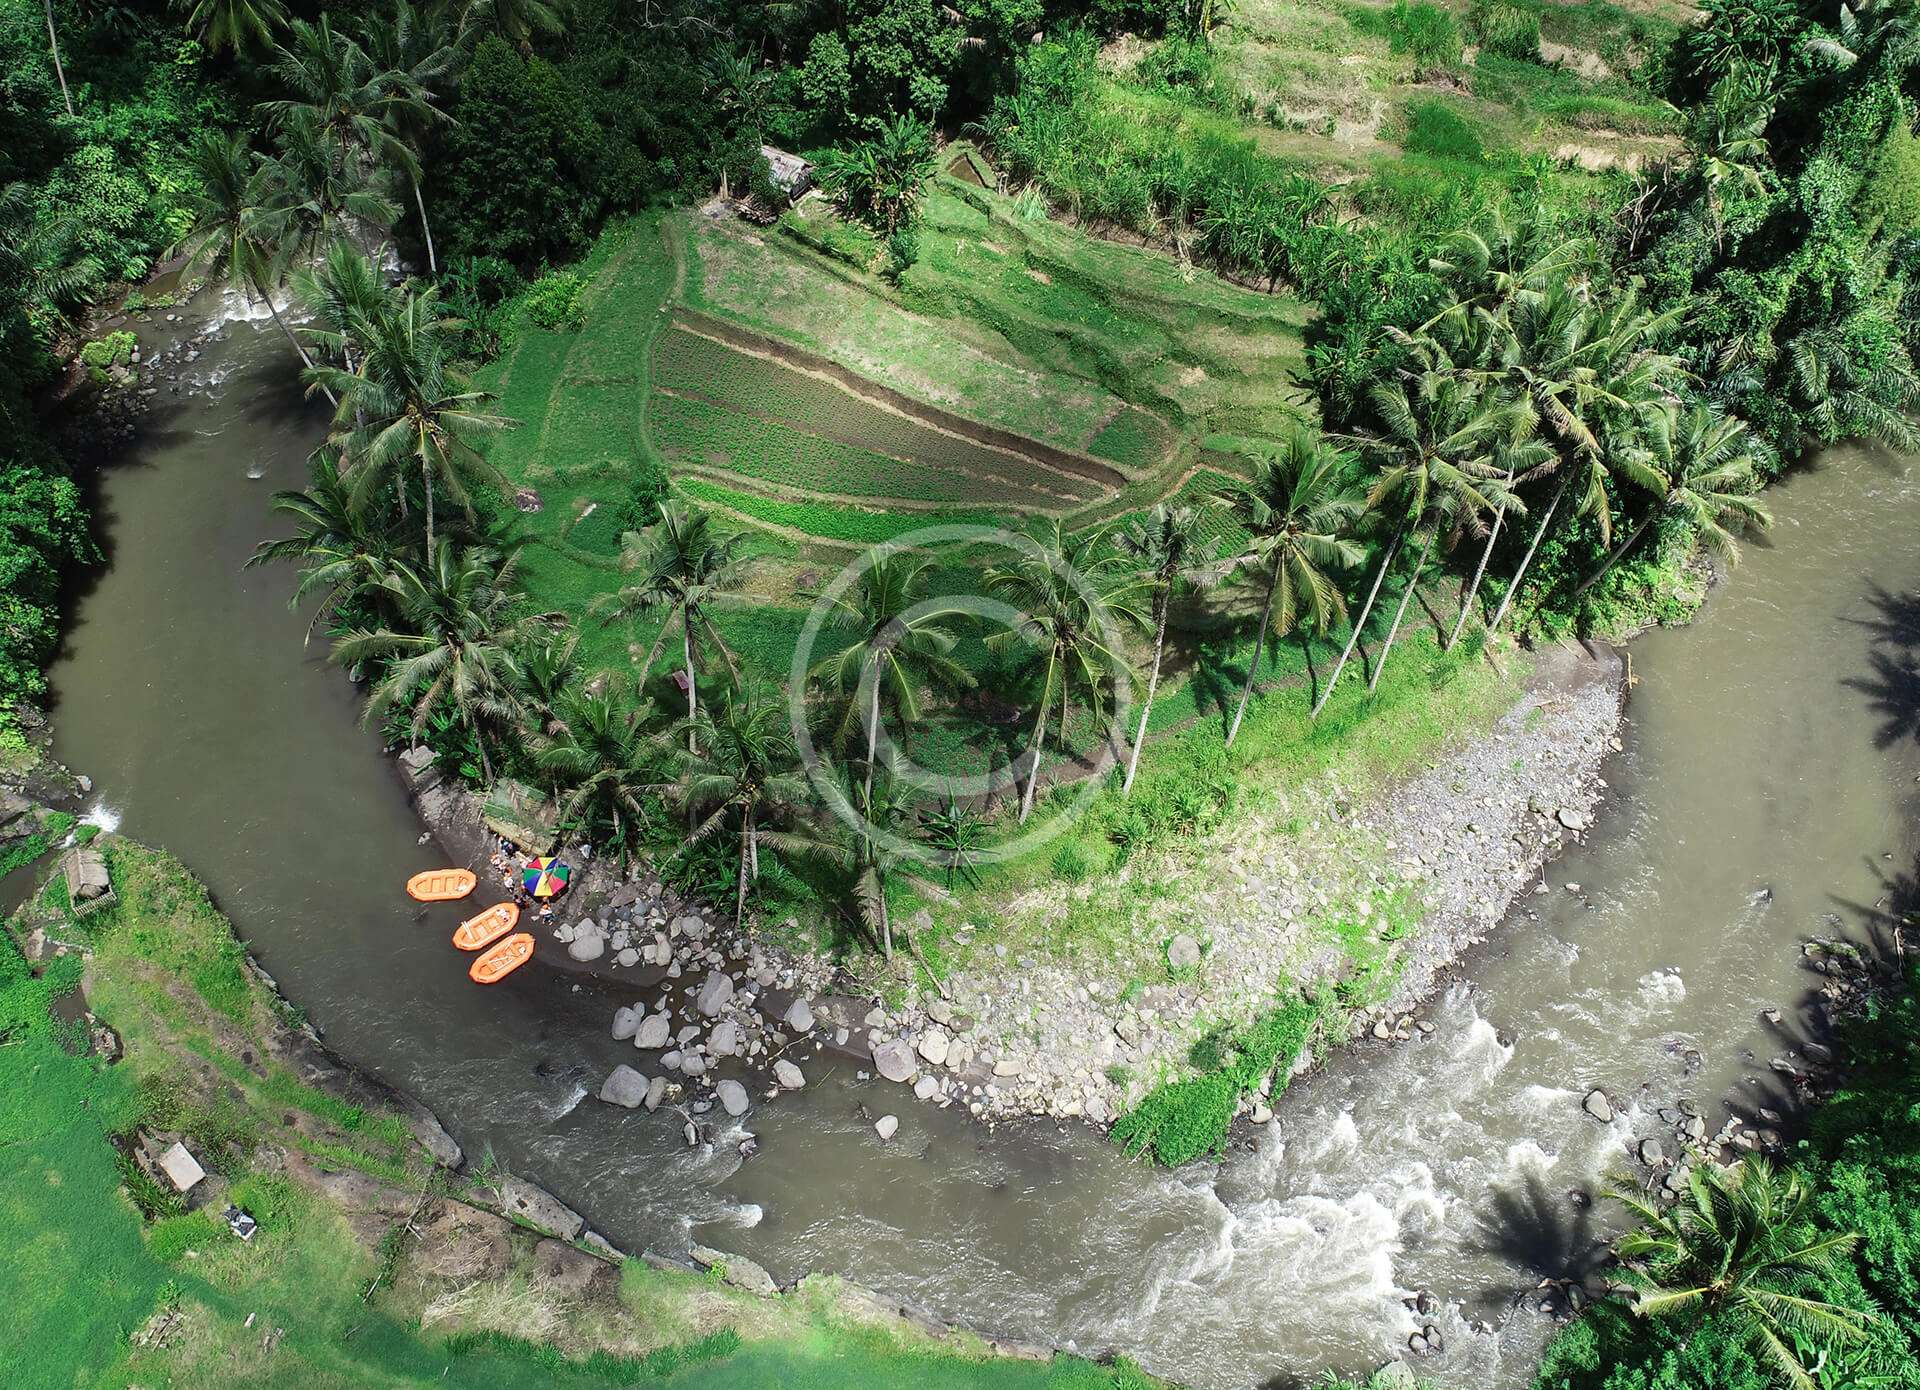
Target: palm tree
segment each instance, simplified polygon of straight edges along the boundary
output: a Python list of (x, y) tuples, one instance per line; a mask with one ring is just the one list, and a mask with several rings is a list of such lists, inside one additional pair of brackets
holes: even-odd
[(512, 724), (520, 711), (515, 695), (519, 680), (514, 649), (526, 621), (512, 616), (521, 599), (517, 581), (517, 547), (502, 553), (488, 546), (458, 546), (443, 536), (421, 566), (402, 560), (391, 561), (378, 585), (379, 597), (392, 608), (393, 622), (377, 629), (357, 628), (334, 643), (332, 661), (351, 668), (369, 661), (388, 662), (386, 673), (373, 688), (366, 715), (368, 722), (402, 702), (410, 706), (412, 733), (417, 739), (434, 712), (448, 706), (476, 740), (483, 777), (491, 783), (493, 774), (487, 747), (489, 730)]
[(316, 386), (340, 392), (332, 437), (350, 468), (355, 504), (364, 509), (390, 485), (404, 502), (407, 475), (417, 468), (423, 492), (426, 551), (435, 553), (436, 493), (450, 499), (472, 519), (471, 485), (503, 486), (501, 474), (477, 446), (490, 436), (518, 426), (518, 422), (488, 409), (495, 396), (478, 389), (452, 365), (451, 322), (438, 316), (438, 289), (404, 292), (399, 302), (352, 327), (365, 335), (364, 355), (355, 371), (324, 365), (309, 368), (306, 378)]
[(69, 118), (75, 115), (74, 109), (65, 76), (52, 4), (52, 0), (43, 0), (43, 6), (53, 64), (61, 91), (66, 113)]
[(305, 335), (352, 372), (379, 332), (378, 323), (394, 309), (394, 295), (370, 260), (345, 240), (331, 241), (321, 262), (309, 271), (296, 272), (291, 278), (292, 290), (312, 315), (312, 325), (304, 329)]
[[(246, 293), (264, 300), (276, 325), (287, 337), (307, 369), (314, 367), (313, 359), (273, 302), (271, 288), (281, 280), (290, 245), (278, 235), (284, 223), (268, 209), (271, 177), (241, 133), (206, 133), (197, 141), (190, 160), (197, 179), (186, 195), (192, 226), (180, 246), (187, 256), (184, 272), (232, 277)], [(331, 403), (338, 403), (331, 389), (322, 388)]]
[(654, 706), (609, 678), (585, 689), (575, 687), (564, 690), (552, 705), (552, 726), (532, 740), (533, 761), (555, 789), (561, 821), (614, 846), (623, 863), (649, 819), (649, 801), (673, 786), (665, 770), (668, 755), (661, 732), (652, 726)]
[(1517, 302), (1508, 318), (1499, 373), (1532, 407), (1557, 455), (1551, 469), (1561, 478), (1487, 630), (1490, 637), (1497, 633), (1542, 541), (1573, 481), (1583, 481), (1576, 509), (1596, 516), (1603, 544), (1611, 545), (1611, 505), (1605, 488), (1610, 459), (1625, 456), (1633, 446), (1633, 434), (1664, 398), (1665, 383), (1683, 375), (1676, 360), (1649, 347), (1655, 336), (1670, 326), (1680, 309), (1656, 316), (1641, 310), (1631, 291), (1598, 308), (1566, 288)]
[(1361, 548), (1348, 538), (1367, 507), (1355, 482), (1353, 457), (1302, 425), (1275, 446), (1265, 447), (1251, 455), (1255, 470), (1251, 481), (1225, 489), (1220, 497), (1249, 536), (1249, 548), (1239, 561), (1261, 576), (1262, 606), (1255, 646), (1225, 745), (1231, 747), (1240, 729), (1270, 632), (1276, 639), (1298, 629), (1319, 633), (1347, 612), (1344, 597), (1328, 571), (1353, 567), (1362, 558)]
[(396, 0), (391, 18), (369, 21), (364, 46), (386, 95), (381, 118), (393, 140), (382, 147), (386, 158), (409, 182), (421, 228), (430, 274), (438, 274), (437, 258), (421, 185), (421, 163), (431, 130), (438, 123), (452, 120), (434, 104), (458, 63), (459, 55), (448, 34), (443, 11), (433, 4), (419, 10), (407, 0)]
[(349, 146), (343, 148), (311, 110), (291, 110), (277, 119), (274, 130), (276, 155), (265, 163), (261, 216), (275, 243), (286, 247), (289, 256), (309, 249), (344, 226), (389, 227), (397, 219), (398, 209), (369, 179), (367, 170)]
[(273, 32), (287, 25), (287, 14), (281, 0), (195, 0), (187, 22), (210, 53), (219, 53), (223, 48), (236, 55), (253, 48), (266, 48), (271, 45)]
[(915, 818), (911, 794), (896, 777), (889, 775), (875, 782), (830, 788), (827, 797), (838, 813), (827, 828), (769, 833), (763, 837), (770, 846), (784, 853), (818, 859), (845, 874), (856, 914), (880, 944), (887, 962), (893, 959), (893, 933), (889, 888), (897, 880), (903, 880), (928, 895), (945, 897), (941, 889), (910, 866), (924, 866), (936, 857), (919, 843), (928, 831), (926, 821)]
[(469, 0), (461, 22), (461, 32), (463, 39), (482, 26), (491, 26), (518, 48), (523, 55), (531, 52), (533, 36), (538, 33), (556, 37), (567, 31), (565, 0)]
[(560, 632), (546, 631), (522, 649), (518, 656), (521, 685), (520, 700), (534, 731), (543, 734), (558, 734), (562, 721), (560, 711), (567, 695), (577, 684), (580, 674), (576, 658), (581, 635), (576, 628), (568, 628)]
[(621, 537), (621, 570), (638, 576), (634, 582), (595, 600), (590, 609), (609, 621), (656, 608), (667, 609), (667, 619), (642, 665), (637, 682), (643, 689), (649, 669), (676, 621), (680, 628), (688, 710), (689, 752), (697, 752), (695, 721), (699, 713), (695, 652), (703, 640), (717, 650), (731, 672), (736, 670), (732, 654), (708, 612), (708, 606), (724, 589), (736, 571), (744, 544), (744, 536), (718, 537), (708, 513), (671, 500), (659, 503), (660, 519), (643, 533), (627, 532)]
[(1694, 1309), (1722, 1315), (1756, 1352), (1797, 1390), (1813, 1390), (1815, 1383), (1792, 1346), (1794, 1333), (1837, 1343), (1862, 1338), (1870, 1314), (1826, 1301), (1806, 1292), (1806, 1282), (1832, 1276), (1839, 1258), (1858, 1244), (1858, 1235), (1821, 1233), (1814, 1224), (1810, 1191), (1796, 1172), (1775, 1173), (1764, 1159), (1749, 1156), (1730, 1169), (1704, 1162), (1691, 1168), (1686, 1195), (1670, 1209), (1647, 1200), (1631, 1189), (1611, 1194), (1643, 1223), (1615, 1246), (1628, 1281), (1635, 1286), (1634, 1312), (1647, 1317)]
[(1368, 444), (1385, 462), (1368, 502), (1373, 506), (1396, 504), (1406, 517), (1402, 533), (1425, 537), (1367, 686), (1376, 689), (1404, 616), (1436, 541), (1449, 532), (1478, 525), (1482, 514), (1505, 512), (1505, 484), (1498, 462), (1502, 449), (1532, 424), (1531, 415), (1516, 402), (1490, 395), (1471, 378), (1430, 367), (1411, 379), (1376, 386), (1371, 399), (1385, 433)]
[(70, 215), (45, 216), (37, 214), (29, 186), (21, 181), (0, 187), (0, 286), (20, 304), (30, 321), (43, 328), (64, 324), (71, 310), (90, 300), (92, 287), (102, 278), (102, 268), (97, 258), (74, 251), (79, 225)]
[(353, 610), (363, 601), (385, 595), (382, 582), (401, 549), (393, 527), (386, 518), (374, 518), (351, 504), (351, 491), (339, 473), (336, 452), (322, 447), (310, 462), (311, 483), (307, 489), (276, 492), (271, 509), (290, 518), (297, 529), (293, 536), (259, 543), (246, 565), (251, 568), (284, 559), (302, 562), (302, 569), (288, 606), (297, 609), (316, 595), (321, 596), (307, 629), (306, 641), (321, 623)]
[[(679, 794), (683, 804), (696, 813), (704, 811), (679, 853), (684, 854), (717, 832), (730, 827), (738, 838), (738, 859), (735, 926), (742, 924), (748, 879), (758, 877), (758, 847), (766, 822), (784, 809), (805, 804), (807, 781), (801, 772), (784, 702), (763, 689), (729, 690), (718, 706), (689, 716), (689, 752), (680, 755), (684, 770)], [(705, 754), (694, 751), (704, 744)]]
[(808, 673), (810, 678), (831, 681), (849, 700), (841, 728), (844, 737), (857, 718), (866, 724), (866, 784), (871, 788), (884, 697), (904, 727), (918, 723), (921, 717), (919, 691), (923, 684), (935, 682), (952, 687), (972, 687), (974, 676), (951, 655), (959, 640), (959, 607), (930, 602), (925, 597), (931, 560), (884, 545), (869, 553), (858, 579), (833, 599), (831, 620), (849, 639), (846, 645), (816, 662)]
[(1219, 545), (1208, 537), (1200, 514), (1195, 508), (1174, 506), (1162, 501), (1116, 536), (1120, 550), (1134, 562), (1141, 578), (1152, 590), (1151, 621), (1154, 637), (1148, 684), (1122, 787), (1123, 798), (1130, 795), (1147, 732), (1159, 680), (1171, 602), (1179, 585), (1200, 581), (1204, 568), (1216, 558)]
[(1672, 406), (1655, 414), (1647, 423), (1645, 453), (1635, 452), (1616, 464), (1624, 475), (1654, 496), (1654, 504), (1600, 566), (1573, 590), (1575, 599), (1606, 575), (1663, 516), (1676, 516), (1683, 520), (1706, 546), (1735, 564), (1739, 554), (1731, 527), (1765, 529), (1772, 519), (1757, 499), (1756, 448), (1744, 422), (1697, 403), (1683, 410)]
[(1104, 532), (1094, 529), (1069, 538), (1056, 518), (1021, 538), (1020, 555), (1014, 562), (990, 568), (983, 577), (988, 593), (1020, 611), (1014, 626), (987, 639), (989, 647), (998, 652), (1022, 645), (1031, 651), (1038, 677), (1030, 769), (1021, 803), (1020, 819), (1023, 823), (1031, 813), (1043, 759), (1047, 720), (1054, 701), (1058, 698), (1060, 742), (1065, 749), (1068, 716), (1074, 689), (1085, 690), (1090, 705), (1098, 711), (1110, 683), (1126, 669), (1117, 631), (1122, 622), (1144, 623), (1135, 604), (1139, 583), (1120, 557), (1106, 548)]

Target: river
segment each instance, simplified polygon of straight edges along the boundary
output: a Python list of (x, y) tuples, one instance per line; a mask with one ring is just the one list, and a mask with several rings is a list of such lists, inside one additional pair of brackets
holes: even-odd
[[(1402, 1047), (1358, 1045), (1295, 1087), (1264, 1134), (1220, 1164), (1165, 1175), (1126, 1161), (1090, 1132), (1034, 1123), (987, 1131), (816, 1061), (806, 1090), (749, 1113), (761, 1152), (744, 1165), (726, 1143), (704, 1156), (681, 1147), (678, 1116), (609, 1109), (586, 1097), (628, 1049), (605, 1033), (617, 994), (533, 967), (491, 991), (471, 987), (442, 930), (399, 893), (405, 876), (435, 861), (351, 689), (287, 605), (287, 570), (243, 570), (275, 488), (297, 486), (319, 430), (279, 338), (243, 322), (223, 329), (159, 406), (143, 443), (102, 478), (100, 521), (112, 564), (78, 600), (66, 647), (52, 673), (59, 755), (98, 784), (96, 817), (177, 854), (205, 879), (260, 959), (344, 1056), (430, 1104), (467, 1148), (547, 1184), (621, 1245), (676, 1248), (692, 1237), (760, 1259), (780, 1277), (831, 1270), (999, 1334), (1127, 1353), (1159, 1373), (1203, 1386), (1304, 1383), (1324, 1368), (1371, 1369), (1427, 1320), (1441, 1326), (1447, 1350), (1422, 1368), (1456, 1386), (1522, 1386), (1550, 1322), (1526, 1295), (1542, 1277), (1580, 1273), (1604, 1234), (1567, 1195), (1627, 1166), (1627, 1142), (1662, 1130), (1651, 1110), (1687, 1099), (1719, 1127), (1723, 1097), (1769, 1105), (1767, 1060), (1783, 1049), (1759, 1016), (1770, 1005), (1794, 1014), (1810, 983), (1797, 958), (1803, 937), (1855, 921), (1910, 861), (1919, 680), (1904, 664), (1920, 625), (1899, 598), (1920, 588), (1915, 479), (1903, 465), (1864, 451), (1838, 450), (1769, 495), (1779, 523), (1690, 629), (1649, 633), (1631, 646), (1637, 685), (1598, 825), (1467, 965), (1470, 979), (1426, 1012), (1437, 1031)], [(1622, 1102), (1611, 1128), (1582, 1116), (1580, 1098), (1598, 1084)], [(900, 1113), (901, 1136), (883, 1148), (859, 1107)], [(1418, 1289), (1438, 1300), (1431, 1319), (1404, 1306)]]

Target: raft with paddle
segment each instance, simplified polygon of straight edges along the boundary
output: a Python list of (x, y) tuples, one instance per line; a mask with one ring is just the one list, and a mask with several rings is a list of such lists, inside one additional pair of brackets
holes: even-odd
[(417, 900), (431, 902), (456, 900), (468, 896), (477, 884), (477, 877), (471, 870), (447, 868), (424, 871), (411, 877), (406, 886), (408, 894)]
[(534, 937), (526, 933), (517, 933), (489, 948), (474, 961), (469, 971), (470, 977), (477, 983), (490, 985), (498, 982), (532, 958), (535, 944)]
[(517, 924), (520, 910), (516, 904), (504, 901), (463, 922), (453, 935), (451, 940), (455, 946), (465, 951), (478, 951), (508, 932)]

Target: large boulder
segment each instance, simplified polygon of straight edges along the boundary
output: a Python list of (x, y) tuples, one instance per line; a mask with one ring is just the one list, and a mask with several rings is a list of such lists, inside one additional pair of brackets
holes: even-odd
[(708, 1041), (708, 1051), (716, 1058), (731, 1057), (739, 1051), (739, 1033), (738, 1026), (732, 1019), (722, 1021), (714, 1027)]
[(631, 1109), (640, 1106), (645, 1100), (649, 1083), (647, 1078), (630, 1066), (621, 1063), (610, 1073), (602, 1085), (598, 1097), (601, 1101)]
[(1198, 942), (1192, 936), (1182, 933), (1172, 938), (1167, 947), (1168, 966), (1177, 971), (1189, 970), (1199, 966), (1201, 959), (1201, 950)]
[(731, 977), (722, 971), (715, 970), (709, 974), (699, 990), (696, 1000), (696, 1007), (702, 1015), (710, 1018), (715, 1017), (724, 1009), (733, 996), (734, 986)]
[(800, 1068), (792, 1062), (782, 1058), (774, 1062), (773, 1069), (776, 1080), (782, 1088), (789, 1090), (798, 1090), (805, 1086), (805, 1078)]
[(889, 1141), (898, 1130), (899, 1122), (897, 1117), (891, 1114), (880, 1116), (874, 1127), (881, 1141)]
[(645, 1108), (651, 1113), (656, 1110), (665, 1098), (668, 1083), (663, 1074), (653, 1078), (649, 1084), (644, 1101)]
[(671, 1041), (671, 1018), (663, 1011), (648, 1017), (638, 1025), (634, 1038), (634, 1044), (637, 1048), (651, 1050), (663, 1048)]
[(1611, 1123), (1614, 1117), (1614, 1112), (1610, 1100), (1602, 1090), (1595, 1088), (1588, 1093), (1583, 1102), (1583, 1108), (1588, 1115), (1602, 1123)]
[(876, 1044), (871, 1051), (876, 1071), (887, 1080), (904, 1083), (911, 1078), (915, 1069), (913, 1053), (904, 1041), (896, 1039)]
[(931, 1065), (943, 1065), (947, 1060), (951, 1040), (945, 1032), (938, 1028), (928, 1028), (918, 1039), (918, 1053)]
[(804, 1034), (812, 1030), (815, 1025), (814, 1015), (807, 1001), (803, 998), (798, 998), (792, 1003), (785, 1016), (785, 1022), (788, 1028), (798, 1034)]
[(506, 1177), (500, 1184), (498, 1190), (503, 1211), (509, 1216), (564, 1240), (575, 1240), (584, 1231), (586, 1224), (584, 1218), (549, 1193), (535, 1185), (518, 1178)]
[(606, 939), (596, 924), (590, 921), (577, 924), (573, 940), (567, 946), (568, 955), (575, 960), (584, 963), (599, 959), (606, 951)]
[(642, 1016), (640, 1010), (629, 1006), (623, 1006), (615, 1010), (611, 1027), (612, 1038), (617, 1041), (630, 1040), (638, 1030)]
[(719, 1082), (716, 1088), (717, 1098), (727, 1114), (737, 1117), (744, 1114), (749, 1106), (749, 1097), (743, 1085), (737, 1080), (727, 1079)]

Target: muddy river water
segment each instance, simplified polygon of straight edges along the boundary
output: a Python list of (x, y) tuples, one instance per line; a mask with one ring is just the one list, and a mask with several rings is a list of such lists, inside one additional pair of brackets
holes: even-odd
[[(1425, 1365), (1449, 1385), (1523, 1385), (1549, 1323), (1529, 1294), (1540, 1279), (1580, 1273), (1604, 1231), (1566, 1195), (1626, 1166), (1629, 1140), (1661, 1131), (1655, 1108), (1692, 1101), (1717, 1129), (1730, 1096), (1745, 1114), (1772, 1101), (1768, 1061), (1787, 1045), (1760, 1017), (1776, 1005), (1793, 1021), (1810, 985), (1798, 948), (1808, 934), (1853, 929), (1911, 859), (1920, 686), (1905, 646), (1920, 640), (1920, 476), (1887, 457), (1841, 450), (1772, 493), (1778, 524), (1690, 629), (1650, 633), (1631, 646), (1636, 687), (1596, 831), (1557, 863), (1428, 1015), (1438, 1029), (1408, 1046), (1356, 1046), (1295, 1087), (1274, 1123), (1219, 1164), (1165, 1175), (1126, 1161), (1093, 1133), (1029, 1124), (991, 1133), (816, 1061), (805, 1091), (749, 1112), (758, 1156), (686, 1151), (677, 1116), (610, 1109), (588, 1095), (630, 1050), (605, 1031), (616, 996), (533, 967), (491, 991), (471, 986), (440, 929), (423, 925), (398, 885), (435, 859), (347, 685), (287, 605), (289, 571), (241, 569), (269, 522), (269, 491), (299, 485), (321, 421), (300, 399), (282, 341), (243, 322), (225, 328), (164, 397), (143, 444), (103, 479), (100, 517), (112, 564), (81, 599), (54, 681), (59, 753), (97, 783), (95, 816), (176, 853), (203, 877), (265, 965), (344, 1056), (429, 1103), (467, 1148), (548, 1185), (624, 1247), (673, 1249), (692, 1238), (755, 1257), (784, 1279), (809, 1269), (835, 1271), (997, 1334), (1128, 1353), (1153, 1370), (1204, 1387), (1304, 1383), (1325, 1368), (1370, 1369), (1426, 1321), (1442, 1328), (1446, 1352)], [(1611, 1127), (1582, 1115), (1581, 1096), (1598, 1084), (1622, 1102)], [(901, 1135), (882, 1147), (859, 1106), (901, 1114)], [(1422, 1289), (1437, 1303), (1429, 1318), (1405, 1306)]]

